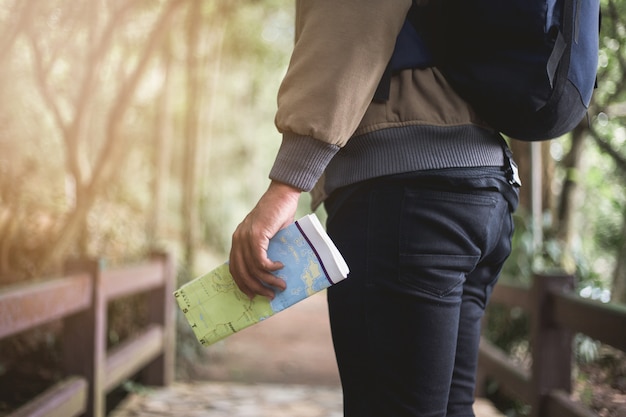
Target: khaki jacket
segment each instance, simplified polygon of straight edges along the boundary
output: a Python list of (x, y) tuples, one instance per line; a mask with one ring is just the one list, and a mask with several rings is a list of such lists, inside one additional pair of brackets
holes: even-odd
[(454, 92), (436, 68), (406, 70), (392, 77), (389, 101), (382, 103), (372, 103), (373, 96), (392, 54), (396, 39), (411, 5), (411, 0), (298, 0), (296, 4), (296, 35), (294, 48), (288, 69), (278, 93), (278, 108), (275, 120), (277, 128), (283, 135), (283, 141), (269, 178), (293, 185), (307, 192), (315, 185), (335, 155), (356, 137), (371, 134), (384, 129), (412, 126), (474, 126), (486, 128), (469, 105)]

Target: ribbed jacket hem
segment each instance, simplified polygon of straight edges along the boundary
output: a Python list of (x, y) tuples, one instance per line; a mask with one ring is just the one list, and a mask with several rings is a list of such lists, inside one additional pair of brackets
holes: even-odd
[(504, 162), (503, 139), (499, 134), (473, 125), (449, 126), (411, 125), (384, 129), (354, 137), (335, 156), (326, 168), (325, 175), (324, 194), (328, 195), (337, 188), (376, 177), (418, 171), (462, 167), (502, 166)]

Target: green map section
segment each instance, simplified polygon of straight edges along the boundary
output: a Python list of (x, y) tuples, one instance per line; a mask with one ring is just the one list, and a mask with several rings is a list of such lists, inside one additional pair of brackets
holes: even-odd
[(190, 282), (174, 293), (179, 306), (185, 315), (197, 339), (204, 345), (211, 344), (274, 314), (267, 298), (258, 296), (251, 301), (247, 296), (238, 289), (229, 272), (227, 263), (203, 276)]

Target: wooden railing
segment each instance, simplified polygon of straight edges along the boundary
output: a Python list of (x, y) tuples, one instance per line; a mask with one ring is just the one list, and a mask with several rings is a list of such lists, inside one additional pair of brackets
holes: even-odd
[[(160, 253), (141, 265), (109, 270), (101, 268), (98, 261), (75, 262), (67, 266), (67, 276), (60, 278), (0, 288), (0, 340), (58, 319), (63, 321), (61, 338), (62, 342), (62, 368), (65, 378), (12, 413), (8, 417), (51, 417), (55, 416), (72, 417), (78, 416), (104, 417), (106, 407), (106, 395), (130, 377), (141, 371), (141, 382), (150, 385), (167, 385), (172, 381), (174, 369), (174, 307), (171, 295), (174, 288), (174, 273), (171, 257)], [(149, 324), (140, 332), (107, 351), (107, 311), (109, 303), (120, 298), (141, 293), (145, 294)]]
[(496, 380), (505, 393), (530, 405), (533, 417), (588, 417), (597, 416), (591, 410), (571, 399), (573, 334), (580, 333), (626, 352), (626, 305), (607, 304), (582, 298), (573, 293), (574, 277), (563, 275), (535, 275), (532, 280), (531, 289), (498, 284), (492, 296), (491, 303), (520, 308), (530, 315), (530, 340), (532, 364), (528, 370), (514, 364), (504, 352), (483, 338), (480, 347), (477, 395), (485, 395), (482, 391), (486, 379)]

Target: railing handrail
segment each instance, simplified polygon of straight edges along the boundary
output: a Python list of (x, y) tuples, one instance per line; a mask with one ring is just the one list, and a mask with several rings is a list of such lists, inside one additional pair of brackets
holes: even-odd
[(577, 333), (582, 333), (592, 338), (626, 352), (626, 305), (611, 303), (603, 303), (599, 301), (583, 298), (575, 294), (565, 293), (563, 294), (554, 294), (553, 320), (558, 325)]
[(580, 333), (621, 350), (626, 351), (626, 305), (610, 304), (582, 298), (573, 292), (573, 275), (535, 275), (529, 288), (499, 282), (495, 288), (490, 303), (512, 307), (518, 307), (529, 313), (532, 363), (532, 370), (525, 369), (511, 361), (503, 351), (485, 339), (481, 339), (478, 389), (480, 395), (481, 383), (487, 376), (501, 382), (504, 392), (532, 405), (532, 417), (588, 417), (594, 415), (589, 409), (571, 400), (568, 395), (571, 391), (572, 334)]
[(0, 288), (0, 340), (7, 337), (83, 310), (90, 305), (92, 292), (92, 281), (90, 276), (84, 272), (60, 278), (13, 284), (5, 286)]
[[(46, 416), (69, 416), (103, 417), (105, 413), (106, 394), (128, 378), (141, 370), (144, 377), (142, 382), (151, 385), (167, 385), (173, 380), (174, 364), (174, 307), (171, 295), (174, 288), (174, 273), (171, 257), (166, 254), (155, 254), (151, 259), (135, 265), (106, 270), (96, 260), (68, 263), (67, 276), (0, 287), (0, 340), (58, 319), (64, 322), (61, 338), (63, 345), (63, 370), (65, 378), (12, 413), (7, 417)], [(148, 313), (148, 326), (107, 352), (106, 333), (106, 323), (108, 303), (119, 298), (140, 293), (147, 293)]]

